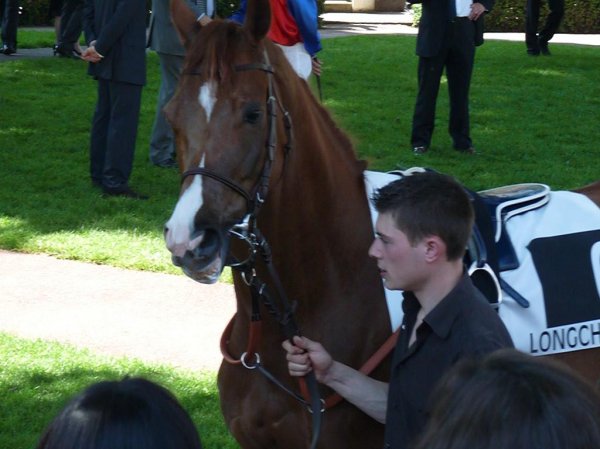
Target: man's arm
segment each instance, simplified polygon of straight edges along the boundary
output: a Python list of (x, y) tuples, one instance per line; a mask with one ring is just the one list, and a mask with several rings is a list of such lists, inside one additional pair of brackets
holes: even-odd
[(228, 19), (232, 21), (236, 22), (242, 25), (245, 19), (245, 18), (247, 2), (246, 0), (241, 0), (239, 6), (239, 7)]
[(83, 12), (83, 29), (85, 38), (85, 42), (88, 44), (96, 39), (95, 22), (95, 15), (94, 0), (86, 0), (84, 5)]
[(294, 337), (293, 345), (290, 341), (283, 342), (283, 347), (287, 351), (288, 369), (291, 376), (301, 377), (313, 370), (318, 381), (333, 389), (345, 399), (380, 423), (385, 423), (387, 408), (388, 384), (371, 378), (348, 366), (334, 360), (321, 344), (304, 337)]
[(312, 58), (322, 49), (318, 28), (318, 14), (316, 1), (306, 0), (288, 0), (287, 5), (289, 10), (297, 25), (306, 50)]
[(474, 21), (479, 19), (479, 17), (488, 11), (486, 7), (483, 3), (476, 2), (471, 5), (471, 8), (469, 16), (468, 16), (470, 20)]
[(106, 55), (115, 43), (120, 39), (127, 28), (132, 18), (141, 11), (145, 14), (146, 7), (145, 0), (121, 0), (118, 1), (114, 12), (110, 20), (104, 26), (100, 33), (96, 37), (96, 41), (95, 46), (96, 50), (99, 54)]
[[(208, 4), (206, 10), (206, 11), (194, 2), (195, 1), (190, 0), (186, 0), (186, 2), (188, 6), (196, 15), (196, 16), (200, 22), (201, 21), (210, 20), (210, 14), (208, 10)], [(205, 25), (206, 22), (200, 24)]]

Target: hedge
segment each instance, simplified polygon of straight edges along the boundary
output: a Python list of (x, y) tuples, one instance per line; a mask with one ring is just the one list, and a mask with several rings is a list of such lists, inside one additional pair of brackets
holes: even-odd
[[(565, 15), (558, 32), (575, 34), (600, 33), (600, 0), (565, 0)], [(526, 0), (496, 0), (494, 8), (490, 14), (486, 18), (486, 31), (501, 32), (524, 32), (525, 26), (525, 10)], [(542, 1), (542, 20), (547, 12), (547, 2)]]
[[(558, 32), (582, 34), (589, 33), (600, 33), (600, 0), (565, 0), (565, 16)], [(486, 31), (505, 32), (524, 32), (525, 24), (525, 6), (526, 0), (497, 0), (494, 9), (486, 19)], [(51, 25), (53, 19), (49, 17), (49, 0), (21, 0), (22, 12), (20, 19), (20, 26), (44, 26)], [(240, 0), (217, 0), (217, 14), (221, 17), (228, 17), (238, 6)], [(318, 0), (320, 13), (323, 11), (323, 0)], [(546, 2), (542, 2), (543, 14), (547, 12)], [(147, 0), (148, 12), (151, 7), (151, 0)]]
[[(21, 15), (19, 19), (19, 26), (48, 26), (52, 25), (53, 19), (49, 13), (50, 0), (21, 0)], [(217, 10), (218, 17), (227, 17), (239, 6), (239, 0), (216, 0)], [(146, 0), (148, 13), (151, 9), (151, 0)]]

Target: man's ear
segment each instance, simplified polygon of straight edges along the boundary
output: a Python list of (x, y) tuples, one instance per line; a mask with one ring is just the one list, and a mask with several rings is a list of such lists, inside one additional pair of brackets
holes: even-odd
[(438, 236), (432, 235), (433, 236), (428, 236), (423, 239), (423, 243), (425, 248), (425, 260), (430, 263), (440, 259), (441, 257), (446, 258), (446, 245), (442, 239)]

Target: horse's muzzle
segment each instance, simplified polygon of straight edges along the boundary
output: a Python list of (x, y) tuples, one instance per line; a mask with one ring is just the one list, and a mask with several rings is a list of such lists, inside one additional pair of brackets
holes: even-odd
[(211, 229), (206, 229), (199, 234), (201, 236), (191, 240), (199, 243), (192, 249), (185, 250), (182, 255), (178, 255), (176, 251), (171, 250), (172, 254), (172, 261), (174, 265), (180, 267), (185, 274), (197, 282), (211, 284), (217, 281), (224, 267), (224, 263), (229, 249), (229, 238), (221, 232)]

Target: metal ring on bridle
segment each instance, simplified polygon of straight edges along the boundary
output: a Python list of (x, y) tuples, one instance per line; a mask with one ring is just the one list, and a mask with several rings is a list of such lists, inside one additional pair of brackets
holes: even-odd
[(242, 270), (241, 275), (244, 282), (247, 286), (251, 286), (252, 285), (252, 281), (256, 276), (256, 272), (254, 268), (253, 267), (252, 272), (250, 279), (247, 278), (247, 272)]
[(256, 369), (257, 367), (260, 363), (260, 357), (258, 353), (253, 354), (255, 355), (256, 360), (253, 366), (249, 365), (246, 361), (247, 352), (245, 352), (241, 355), (240, 360), (241, 362), (244, 367), (250, 370)]
[[(322, 404), (322, 409), (321, 407), (320, 413), (321, 413), (325, 412), (326, 408), (325, 401), (322, 397), (320, 400)], [(312, 414), (313, 412), (312, 408), (311, 410), (310, 404), (306, 404), (308, 411)]]

